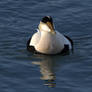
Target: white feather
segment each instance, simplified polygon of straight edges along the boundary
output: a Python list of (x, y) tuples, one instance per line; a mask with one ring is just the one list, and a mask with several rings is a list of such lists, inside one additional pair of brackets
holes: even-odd
[(70, 50), (71, 49), (71, 45), (69, 41), (60, 33), (57, 31), (56, 30), (56, 34), (53, 34), (49, 32), (43, 31), (41, 31), (37, 30), (39, 31), (35, 33), (32, 37), (30, 45), (34, 46), (37, 51), (42, 53), (49, 54), (56, 54), (62, 51), (64, 47), (64, 43), (65, 44), (69, 45)]
[[(49, 54), (55, 54), (61, 52), (61, 51), (64, 47), (64, 41), (62, 40), (64, 40), (63, 36), (59, 37), (58, 37), (57, 32), (55, 36), (55, 34), (50, 34), (52, 33), (42, 31), (41, 34), (40, 40), (38, 44), (36, 46), (35, 44), (35, 49), (40, 52), (42, 53)], [(62, 42), (61, 43), (61, 41), (62, 41)]]
[(33, 34), (30, 44), (30, 46), (36, 46), (36, 43), (37, 45), (39, 41), (41, 36), (41, 33), (37, 28), (37, 32)]

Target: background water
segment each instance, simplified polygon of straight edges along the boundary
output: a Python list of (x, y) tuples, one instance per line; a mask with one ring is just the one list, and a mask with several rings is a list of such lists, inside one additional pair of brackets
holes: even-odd
[[(92, 39), (92, 0), (0, 0), (0, 92), (92, 92)], [(38, 25), (42, 17), (48, 15), (49, 15), (53, 17), (55, 24), (56, 29), (62, 33), (67, 35), (73, 39), (74, 43), (74, 53), (69, 55), (61, 56), (52, 56), (34, 55), (26, 50), (26, 43), (30, 36), (31, 37)], [(41, 77), (45, 77), (50, 80), (51, 76), (55, 81), (47, 81), (46, 82), (44, 78)], [(51, 85), (54, 86), (52, 89)]]

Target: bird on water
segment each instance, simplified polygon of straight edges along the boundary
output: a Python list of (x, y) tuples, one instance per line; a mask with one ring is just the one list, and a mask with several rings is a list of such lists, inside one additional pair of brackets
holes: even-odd
[(37, 32), (33, 34), (33, 35), (27, 42), (27, 50), (34, 53), (41, 54), (51, 55), (60, 54), (67, 52), (73, 49), (73, 42), (69, 37), (64, 35), (57, 31), (56, 30), (54, 26), (53, 20), (51, 16), (47, 16), (43, 17), (38, 26)]

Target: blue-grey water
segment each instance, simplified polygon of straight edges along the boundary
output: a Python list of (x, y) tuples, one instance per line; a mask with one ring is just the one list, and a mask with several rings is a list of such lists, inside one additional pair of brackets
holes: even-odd
[[(92, 92), (92, 0), (0, 0), (0, 92)], [(38, 25), (42, 17), (47, 15), (52, 16), (54, 20), (56, 30), (72, 38), (74, 42), (74, 52), (69, 54), (69, 55), (48, 56), (40, 55), (35, 55), (31, 53), (30, 53), (26, 50), (26, 46), (27, 40), (31, 37)]]

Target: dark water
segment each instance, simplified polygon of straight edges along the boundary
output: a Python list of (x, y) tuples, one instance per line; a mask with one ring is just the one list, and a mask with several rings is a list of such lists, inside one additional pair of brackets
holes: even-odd
[[(92, 92), (92, 39), (92, 0), (0, 0), (0, 92)], [(55, 26), (58, 31), (69, 36), (73, 39), (74, 43), (74, 53), (69, 55), (61, 56), (50, 56), (34, 55), (26, 50), (26, 43), (29, 37), (34, 33), (41, 18), (46, 15), (50, 15), (54, 18)], [(47, 80), (49, 81), (44, 81)]]

